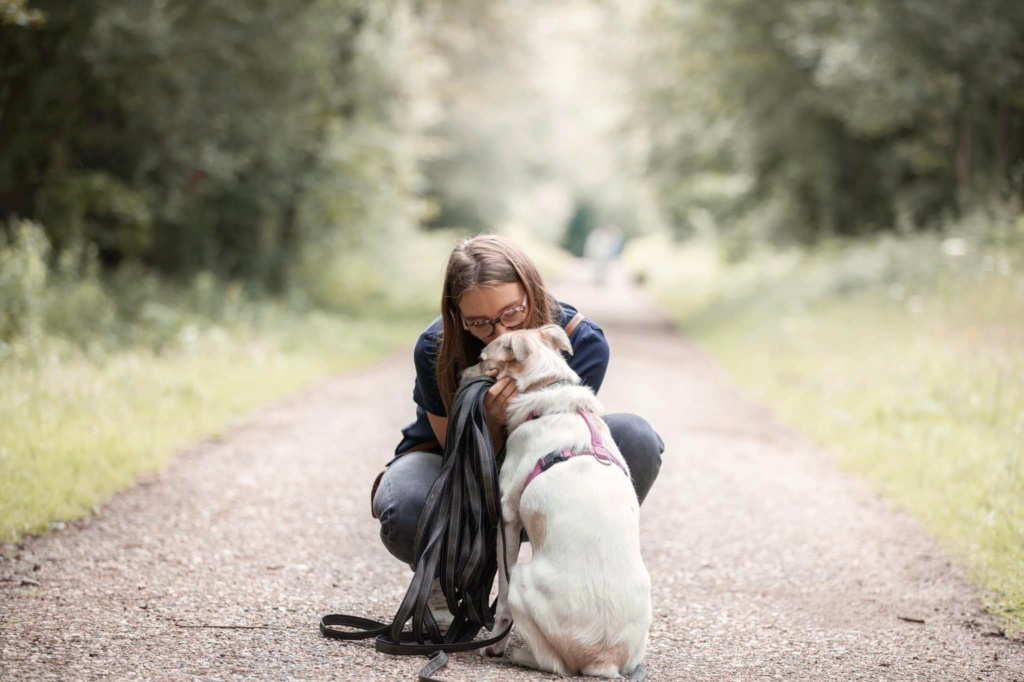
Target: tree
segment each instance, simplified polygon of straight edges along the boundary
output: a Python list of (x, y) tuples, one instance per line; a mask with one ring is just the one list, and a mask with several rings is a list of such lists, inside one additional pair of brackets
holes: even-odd
[[(1008, 0), (926, 2), (922, 0), (699, 0), (685, 4), (652, 0), (641, 30), (655, 36), (638, 60), (645, 68), (636, 72), (643, 96), (637, 122), (652, 132), (651, 170), (664, 204), (679, 230), (687, 230), (689, 212), (698, 208), (713, 211), (724, 230), (747, 229), (749, 238), (816, 240), (824, 236), (893, 229), (898, 225), (927, 226), (945, 213), (1002, 192), (1021, 192), (1024, 71), (1024, 7)], [(738, 178), (734, 185), (747, 189), (723, 206), (721, 191), (707, 192), (709, 175)]]
[(410, 130), (403, 116), (402, 36), (410, 11), (404, 1), (314, 0), (295, 6), (261, 0), (158, 1), (152, 0), (39, 0), (35, 4), (47, 21), (31, 26), (0, 26), (0, 102), (0, 218), (12, 214), (41, 219), (58, 250), (81, 239), (99, 245), (107, 265), (137, 258), (167, 273), (182, 275), (208, 270), (280, 291), (287, 285), (288, 271), (304, 243), (316, 241), (322, 233), (385, 221), (380, 206), (393, 205), (394, 216), (405, 215), (412, 200), (394, 197), (408, 188), (405, 140)]
[(14, 24), (24, 26), (39, 23), (43, 20), (43, 16), (39, 11), (32, 9), (28, 6), (28, 0), (0, 0), (0, 25), (7, 24)]

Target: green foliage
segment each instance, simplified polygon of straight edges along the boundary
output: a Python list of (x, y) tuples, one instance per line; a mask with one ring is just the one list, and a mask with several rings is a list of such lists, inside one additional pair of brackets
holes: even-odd
[[(642, 97), (637, 122), (651, 132), (651, 171), (668, 216), (682, 233), (692, 233), (694, 211), (709, 211), (719, 232), (733, 232), (736, 243), (764, 240), (809, 242), (829, 237), (938, 225), (947, 214), (1009, 193), (1021, 196), (1024, 159), (1024, 57), (1018, 48), (1024, 38), (1024, 6), (1013, 0), (918, 2), (914, 0), (728, 0), (699, 0), (686, 4), (652, 0), (641, 30), (654, 36), (638, 57), (637, 79)], [(707, 174), (733, 175), (748, 189), (727, 204), (694, 189)]]
[(49, 243), (39, 225), (25, 221), (12, 221), (7, 230), (9, 237), (0, 232), (0, 342), (9, 341), (18, 336), (32, 338), (38, 333), (40, 325), (41, 300), (46, 290), (47, 272), (46, 258), (49, 252)]
[[(108, 275), (125, 263), (140, 264), (184, 283), (203, 271), (260, 290), (348, 310), (357, 305), (379, 306), (381, 290), (395, 280), (379, 275), (389, 247), (417, 239), (413, 226), (476, 232), (525, 225), (552, 241), (562, 235), (574, 195), (594, 196), (595, 205), (630, 235), (657, 221), (651, 200), (616, 162), (623, 154), (594, 143), (597, 134), (608, 134), (618, 116), (587, 93), (608, 86), (607, 72), (594, 59), (607, 45), (586, 23), (612, 20), (596, 7), (539, 8), (529, 3), (422, 3), (411, 0), (310, 0), (294, 6), (262, 0), (32, 0), (44, 23), (0, 25), (0, 218), (22, 217), (42, 224), (57, 259), (64, 250), (94, 245)], [(539, 42), (537, 28), (582, 16), (586, 21)], [(577, 92), (571, 72), (583, 63), (587, 84)], [(566, 124), (581, 132), (565, 137)]]
[(405, 234), (398, 228), (392, 238), (359, 245), (354, 243), (327, 243), (312, 245), (303, 252), (295, 279), (311, 306), (353, 314), (379, 314), (384, 311), (406, 313), (436, 310), (440, 299), (443, 270), (456, 238), (453, 231), (438, 230), (426, 236)]
[[(426, 241), (408, 237), (388, 253), (358, 250), (358, 257), (344, 258), (345, 248), (318, 250), (328, 261), (314, 261), (317, 267), (300, 279), (304, 286), (287, 299), (273, 299), (238, 282), (226, 282), (210, 272), (198, 272), (186, 282), (172, 283), (136, 262), (128, 261), (112, 272), (102, 268), (100, 250), (89, 242), (79, 242), (62, 250), (55, 259), (50, 257), (51, 247), (40, 225), (20, 220), (8, 229), (14, 237), (0, 239), (0, 362), (21, 366), (44, 365), (67, 357), (84, 355), (100, 362), (122, 353), (143, 352), (156, 354), (173, 351), (192, 338), (214, 329), (235, 330), (256, 338), (262, 330), (279, 336), (280, 320), (294, 317), (296, 325), (320, 315), (330, 318), (338, 313), (374, 317), (418, 318), (424, 325), (437, 305), (443, 264), (454, 236), (441, 233)], [(301, 338), (301, 329), (296, 329), (295, 341)]]
[(101, 172), (69, 172), (47, 181), (37, 196), (37, 215), (44, 225), (51, 225), (50, 237), (56, 245), (68, 247), (83, 243), (92, 244), (118, 262), (122, 259), (138, 259), (144, 255), (151, 240), (152, 215), (143, 197), (119, 180)]
[(632, 243), (624, 255), (632, 270), (641, 275), (658, 297), (671, 301), (671, 306), (685, 318), (688, 329), (693, 332), (722, 323), (753, 307), (765, 315), (787, 316), (824, 302), (871, 292), (892, 298), (894, 302), (904, 304), (923, 290), (940, 290), (944, 296), (955, 296), (957, 289), (969, 281), (1024, 270), (1024, 219), (1013, 205), (976, 211), (944, 228), (944, 234), (925, 233), (901, 236), (886, 234), (853, 240), (840, 238), (824, 241), (814, 249), (798, 248), (777, 249), (763, 246), (751, 250), (743, 259), (733, 260), (729, 245), (693, 239), (674, 246), (667, 234), (650, 237)]
[[(406, 219), (411, 213), (406, 141), (410, 131), (402, 113), (409, 13), (402, 1), (370, 3), (353, 0), (315, 0), (298, 6), (218, 0), (202, 3), (117, 0), (113, 2), (40, 0), (33, 4), (46, 15), (46, 22), (34, 27), (0, 26), (0, 142), (0, 204), (4, 211), (41, 220), (58, 252), (78, 240), (97, 245), (106, 266), (134, 259), (187, 278), (202, 270), (248, 281), (254, 286), (283, 291), (302, 244), (332, 230), (371, 232), (380, 220)], [(329, 214), (309, 205), (311, 198), (329, 191), (347, 195), (349, 201), (335, 201)], [(381, 205), (391, 207), (391, 214), (380, 217)]]
[(15, 24), (23, 26), (39, 23), (44, 20), (42, 14), (36, 10), (31, 9), (28, 5), (28, 0), (0, 0), (0, 25), (7, 24)]
[(584, 248), (588, 235), (597, 227), (598, 221), (597, 212), (592, 202), (585, 199), (577, 202), (568, 224), (562, 246), (571, 253), (582, 258), (584, 252)]
[(420, 11), (428, 52), (433, 58), (423, 69), (431, 90), (422, 99), (423, 144), (420, 155), (421, 183), (419, 190), (425, 201), (422, 219), (430, 229), (453, 228), (467, 233), (498, 231), (509, 219), (514, 198), (530, 183), (531, 165), (536, 162), (538, 141), (530, 134), (536, 132), (537, 105), (530, 97), (531, 75), (522, 65), (530, 57), (527, 37), (535, 16), (524, 3), (506, 2), (473, 3), (456, 0), (422, 5)]

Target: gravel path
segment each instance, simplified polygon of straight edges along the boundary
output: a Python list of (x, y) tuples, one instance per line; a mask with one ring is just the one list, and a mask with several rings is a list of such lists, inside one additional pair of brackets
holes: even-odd
[[(179, 456), (168, 471), (145, 478), (88, 520), (5, 548), (0, 563), (0, 680), (193, 679), (413, 680), (423, 659), (380, 656), (369, 643), (325, 641), (315, 629), (319, 615), (330, 611), (388, 618), (403, 595), (410, 574), (380, 546), (367, 492), (410, 414), (411, 348), (375, 366), (334, 378), (279, 404), (263, 409), (219, 439), (199, 443)], [(595, 291), (578, 272), (554, 291), (605, 326), (614, 358), (601, 396), (609, 410), (642, 413), (658, 428), (668, 446), (660, 477), (642, 510), (642, 545), (652, 580), (655, 617), (647, 660), (650, 680), (1024, 680), (1024, 646), (994, 635), (999, 626), (984, 614), (961, 572), (909, 517), (888, 507), (859, 480), (835, 472), (828, 455), (781, 426), (767, 409), (742, 399), (715, 365), (678, 335), (636, 292), (626, 287)], [(443, 672), (447, 680), (555, 680), (555, 677), (460, 653)]]

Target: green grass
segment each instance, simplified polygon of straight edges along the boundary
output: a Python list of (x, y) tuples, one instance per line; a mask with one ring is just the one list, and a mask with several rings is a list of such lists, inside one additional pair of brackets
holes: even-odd
[(740, 386), (775, 410), (785, 422), (837, 453), (841, 467), (868, 476), (891, 501), (911, 512), (967, 566), (970, 577), (983, 588), (988, 609), (1005, 619), (1009, 633), (1024, 633), (1024, 279), (1020, 267), (1021, 251), (977, 240), (961, 255), (963, 243), (924, 238), (841, 246), (813, 254), (779, 254), (739, 265), (725, 265), (693, 246), (675, 249), (673, 258), (655, 257), (649, 250), (633, 256), (634, 267), (644, 260), (653, 287), (690, 335), (722, 363)]
[(79, 518), (132, 482), (137, 475), (165, 467), (177, 449), (218, 432), (258, 406), (278, 399), (327, 375), (377, 359), (400, 344), (409, 343), (424, 325), (424, 319), (365, 320), (320, 315), (296, 317), (293, 329), (244, 335), (219, 329), (193, 334), (187, 342), (159, 353), (149, 350), (123, 351), (96, 359), (64, 349), (43, 360), (0, 362), (0, 541), (46, 530), (52, 522)]

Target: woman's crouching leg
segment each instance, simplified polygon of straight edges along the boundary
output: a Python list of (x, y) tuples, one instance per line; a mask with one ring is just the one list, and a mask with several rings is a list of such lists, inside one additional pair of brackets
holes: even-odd
[(603, 418), (610, 430), (612, 438), (618, 447), (630, 471), (638, 500), (642, 504), (658, 475), (661, 464), (661, 456), (665, 449), (664, 442), (647, 421), (637, 415), (625, 413), (605, 414)]
[(428, 450), (404, 454), (396, 458), (385, 470), (373, 499), (373, 510), (381, 525), (380, 535), (384, 545), (391, 554), (406, 564), (413, 566), (414, 545), (418, 521), (430, 490), (441, 469), (442, 455)]

